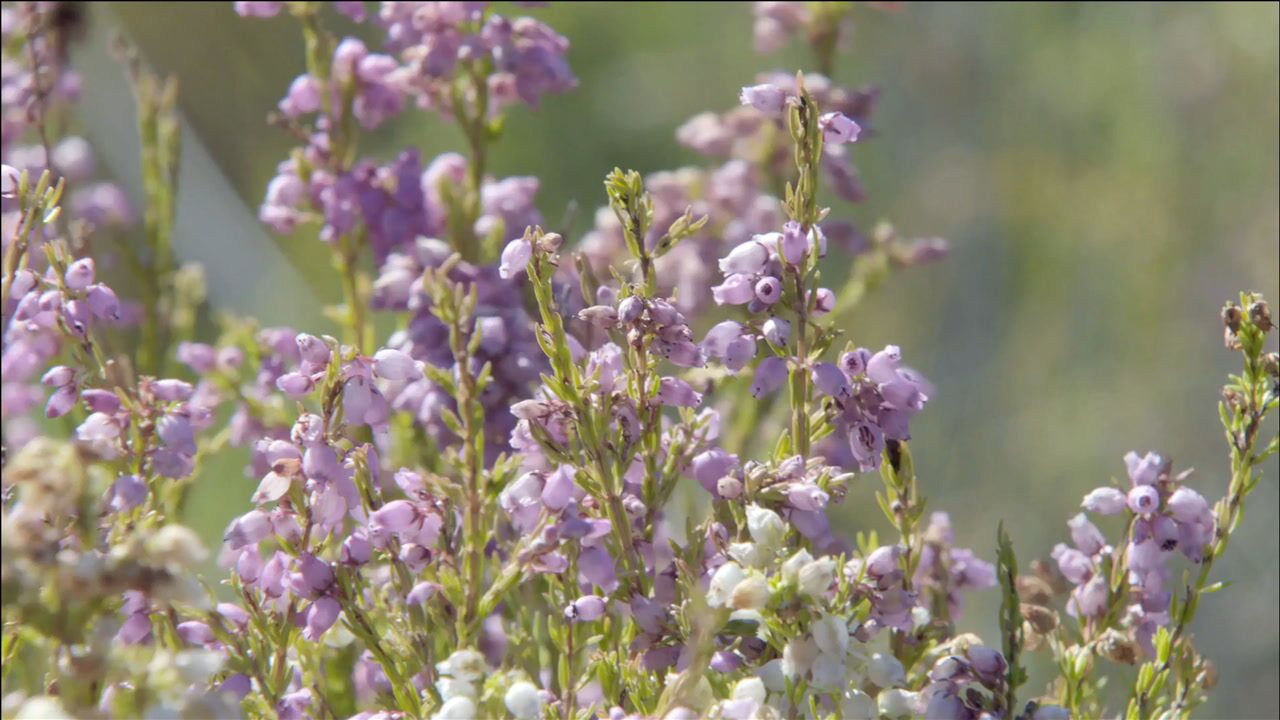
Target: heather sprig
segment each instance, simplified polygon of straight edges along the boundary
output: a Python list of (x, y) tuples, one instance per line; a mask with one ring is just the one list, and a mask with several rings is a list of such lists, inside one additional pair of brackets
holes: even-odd
[[(5, 7), (5, 89), (26, 111), (3, 113), (4, 315), (3, 716), (437, 718), (906, 718), (1055, 720), (1103, 715), (1111, 664), (1138, 665), (1126, 715), (1187, 717), (1213, 685), (1215, 668), (1192, 644), (1199, 600), (1227, 586), (1210, 575), (1278, 443), (1264, 429), (1280, 398), (1269, 306), (1252, 293), (1223, 309), (1227, 345), (1245, 359), (1224, 390), (1221, 414), (1232, 458), (1226, 496), (1213, 507), (1160, 453), (1125, 455), (1126, 480), (1093, 489), (1067, 524), (1070, 539), (1021, 576), (1009, 534), (997, 529), (994, 564), (957, 543), (950, 514), (926, 510), (927, 477), (918, 476), (910, 427), (935, 391), (892, 344), (874, 352), (853, 342), (849, 310), (892, 269), (943, 256), (941, 240), (906, 240), (885, 222), (866, 235), (830, 216), (825, 197), (862, 198), (847, 150), (867, 134), (875, 92), (838, 87), (828, 78), (852, 13), (849, 3), (757, 3), (756, 41), (770, 48), (803, 33), (825, 74), (767, 73), (740, 90), (737, 109), (697, 116), (676, 133), (680, 143), (724, 160), (718, 167), (647, 174), (616, 169), (604, 179), (606, 206), (576, 248), (542, 222), (535, 177), (490, 178), (485, 172), (510, 108), (573, 88), (565, 39), (534, 18), (505, 18), (489, 3), (334, 3), (343, 19), (385, 32), (385, 53), (335, 33), (323, 3), (235, 2), (243, 17), (291, 15), (302, 25), (308, 71), (293, 82), (272, 120), (300, 140), (268, 188), (259, 217), (282, 234), (311, 223), (330, 247), (345, 293), (333, 336), (222, 316), (216, 340), (196, 337), (205, 294), (198, 270), (178, 265), (172, 249), (179, 142), (174, 79), (159, 80), (131, 60), (143, 150), (144, 226), (140, 243), (128, 243), (125, 205), (91, 178), (90, 149), (58, 125), (72, 98), (55, 3)], [(196, 580), (209, 555), (181, 520), (186, 514), (206, 460), (234, 446), (247, 453), (245, 507), (225, 528), (210, 586)], [(415, 105), (460, 125), (468, 151), (424, 161), (414, 147), (385, 162), (359, 154), (367, 135)], [(998, 643), (962, 631), (966, 594), (999, 587)], [(886, 521), (844, 533), (830, 513), (874, 494)], [(117, 298), (105, 274), (115, 249), (133, 266), (139, 300)], [(831, 244), (855, 257), (848, 282), (839, 293), (823, 286)], [(1047, 649), (1056, 671), (1038, 695), (1032, 655)], [(784, 428), (769, 423), (769, 401), (788, 385)], [(395, 329), (382, 339), (372, 313), (386, 312)]]
[[(1164, 501), (1169, 513), (1183, 522), (1207, 515), (1206, 525), (1215, 530), (1210, 534), (1192, 534), (1200, 555), (1199, 570), (1183, 580), (1183, 587), (1173, 592), (1169, 601), (1169, 624), (1158, 631), (1154, 640), (1155, 657), (1140, 666), (1127, 712), (1127, 718), (1143, 718), (1155, 713), (1186, 718), (1202, 700), (1217, 671), (1194, 648), (1187, 633), (1204, 595), (1224, 589), (1226, 582), (1209, 583), (1214, 562), (1224, 553), (1232, 535), (1243, 518), (1246, 500), (1261, 479), (1255, 468), (1280, 448), (1280, 435), (1273, 435), (1269, 441), (1262, 438), (1264, 422), (1280, 403), (1280, 377), (1276, 353), (1264, 350), (1267, 337), (1274, 329), (1270, 308), (1261, 294), (1242, 293), (1238, 303), (1227, 303), (1222, 310), (1226, 348), (1240, 352), (1243, 362), (1242, 373), (1230, 375), (1219, 410), (1229, 449), (1230, 468), (1227, 494), (1210, 510), (1199, 495), (1176, 492)], [(1179, 543), (1188, 540), (1184, 531), (1179, 537)]]

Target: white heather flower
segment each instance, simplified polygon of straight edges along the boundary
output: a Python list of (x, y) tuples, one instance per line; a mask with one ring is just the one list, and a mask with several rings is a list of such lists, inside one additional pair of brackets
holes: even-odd
[(854, 688), (847, 691), (841, 702), (841, 713), (844, 720), (876, 720), (879, 716), (879, 711), (875, 700), (859, 689)]
[(711, 579), (707, 594), (707, 602), (714, 607), (725, 607), (729, 605), (732, 594), (737, 585), (746, 577), (746, 572), (735, 562), (728, 562), (718, 568)]
[(151, 559), (171, 569), (184, 570), (192, 568), (205, 560), (208, 554), (198, 536), (190, 529), (181, 525), (171, 524), (163, 527), (148, 539), (146, 548)]
[(829, 558), (824, 558), (807, 563), (801, 568), (797, 580), (801, 592), (817, 598), (826, 592), (835, 578), (835, 561)]
[(433, 720), (473, 720), (476, 716), (476, 703), (468, 696), (455, 696), (444, 702), (436, 714), (432, 716)]
[(735, 700), (751, 700), (762, 704), (766, 700), (767, 692), (764, 682), (759, 677), (749, 677), (741, 680), (736, 683), (733, 689), (731, 697)]
[(1093, 490), (1085, 496), (1082, 502), (1082, 507), (1092, 512), (1104, 515), (1118, 514), (1125, 509), (1127, 502), (1126, 494), (1114, 487), (1100, 487)]
[(757, 676), (768, 690), (775, 693), (785, 692), (787, 687), (786, 678), (783, 669), (783, 662), (780, 658), (769, 661), (760, 667), (756, 672)]
[(518, 720), (534, 720), (540, 715), (542, 701), (537, 688), (532, 683), (525, 681), (520, 681), (513, 684), (504, 695), (504, 703), (507, 709)]
[(73, 716), (64, 709), (57, 698), (50, 696), (37, 696), (27, 700), (19, 707), (17, 713), (13, 716), (17, 720), (72, 720)]
[(727, 550), (729, 557), (740, 564), (745, 567), (761, 567), (763, 559), (756, 543), (731, 543)]
[(795, 553), (782, 564), (781, 569), (781, 574), (785, 582), (794, 583), (798, 583), (798, 578), (801, 568), (814, 560), (812, 556), (806, 549), (801, 549)]
[(466, 697), (474, 699), (478, 698), (478, 693), (474, 683), (467, 681), (445, 676), (437, 679), (435, 686), (442, 699), (447, 700), (457, 697)]
[(475, 649), (464, 649), (453, 652), (445, 662), (437, 664), (437, 670), (458, 680), (473, 681), (481, 679), (488, 671), (486, 663), (482, 654)]
[(768, 553), (776, 551), (784, 539), (787, 531), (785, 522), (776, 512), (752, 503), (746, 509), (748, 529), (751, 536), (761, 547), (762, 551)]
[(824, 615), (813, 623), (811, 629), (815, 642), (823, 653), (843, 657), (847, 650), (849, 643), (849, 636), (848, 627), (842, 619), (831, 615)]
[(889, 688), (903, 685), (906, 681), (906, 674), (903, 665), (892, 655), (877, 652), (872, 655), (867, 665), (867, 677), (874, 684), (882, 688)]
[(731, 602), (732, 607), (739, 610), (761, 610), (768, 604), (771, 593), (768, 581), (763, 575), (753, 572), (735, 586), (732, 593)]
[(814, 661), (811, 668), (811, 685), (817, 689), (828, 691), (837, 691), (847, 687), (847, 672), (843, 655), (833, 655), (822, 651)]
[(916, 606), (911, 610), (912, 616), (913, 627), (918, 629), (928, 625), (931, 620), (931, 614), (928, 609), (922, 606)]
[(919, 693), (897, 689), (888, 689), (880, 692), (877, 697), (877, 704), (880, 714), (892, 718), (914, 717), (918, 714), (919, 700)]
[(788, 642), (784, 648), (782, 663), (782, 671), (785, 676), (795, 682), (809, 672), (819, 653), (818, 648), (811, 638), (794, 638)]

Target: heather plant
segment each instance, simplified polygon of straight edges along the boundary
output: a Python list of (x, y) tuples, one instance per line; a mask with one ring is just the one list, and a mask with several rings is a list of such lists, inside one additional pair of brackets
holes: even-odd
[[(737, 107), (696, 116), (676, 132), (678, 141), (719, 163), (661, 173), (610, 172), (591, 231), (574, 244), (538, 213), (536, 177), (492, 178), (487, 169), (507, 123), (574, 86), (566, 39), (533, 17), (507, 17), (487, 3), (235, 2), (240, 16), (296, 23), (306, 42), (306, 72), (291, 84), (269, 123), (298, 141), (269, 184), (258, 217), (278, 234), (315, 227), (343, 287), (328, 328), (263, 327), (207, 308), (198, 268), (177, 265), (171, 246), (179, 147), (175, 79), (156, 77), (125, 49), (120, 56), (136, 91), (145, 196), (141, 227), (119, 188), (93, 180), (92, 149), (73, 129), (77, 80), (64, 61), (75, 15), (58, 2), (4, 6), (3, 227), (3, 717), (716, 718), (1187, 718), (1215, 685), (1214, 664), (1193, 645), (1199, 602), (1227, 585), (1213, 573), (1278, 442), (1267, 418), (1280, 402), (1272, 313), (1261, 295), (1245, 293), (1222, 309), (1226, 347), (1244, 362), (1223, 388), (1220, 416), (1228, 447), (1224, 495), (1212, 503), (1161, 453), (1127, 454), (1124, 478), (1088, 492), (1047, 559), (1020, 564), (1003, 527), (986, 553), (956, 546), (950, 515), (927, 504), (909, 428), (935, 391), (895, 344), (873, 349), (856, 344), (850, 310), (892, 271), (943, 258), (945, 241), (903, 238), (887, 223), (863, 231), (824, 204), (863, 197), (851, 150), (871, 138), (875, 90), (842, 88), (830, 75), (854, 10), (849, 3), (755, 3), (755, 45), (766, 53), (801, 37), (821, 72), (766, 72), (741, 89)], [(247, 447), (254, 489), (214, 550), (181, 524), (189, 488), (210, 455)], [(395, 116), (419, 111), (459, 125), (467, 147), (425, 162), (413, 148), (387, 159), (362, 155), (362, 139)], [(999, 635), (985, 640), (965, 630), (965, 595), (982, 590), (1000, 594)], [(850, 533), (832, 529), (827, 509), (848, 500), (880, 505), (885, 523)], [(386, 39), (379, 53), (339, 31), (368, 24)], [(853, 267), (833, 290), (831, 251)], [(1040, 655), (1054, 671), (1040, 679), (1026, 667)], [(221, 570), (198, 574), (210, 554)]]

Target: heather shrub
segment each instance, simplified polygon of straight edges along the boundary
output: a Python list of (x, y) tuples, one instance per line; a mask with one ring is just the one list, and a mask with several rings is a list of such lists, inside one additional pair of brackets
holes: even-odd
[[(876, 89), (843, 87), (832, 75), (853, 13), (851, 3), (755, 3), (755, 47), (764, 54), (796, 42), (811, 48), (814, 70), (763, 73), (737, 92), (739, 103), (703, 112), (675, 130), (675, 141), (707, 158), (702, 165), (646, 175), (618, 168), (606, 176), (590, 233), (570, 240), (538, 209), (536, 176), (494, 177), (489, 164), (507, 124), (576, 87), (567, 40), (528, 9), (479, 3), (234, 2), (244, 22), (294, 23), (305, 38), (306, 72), (289, 85), (267, 125), (297, 141), (269, 184), (257, 217), (277, 235), (313, 228), (343, 290), (324, 327), (271, 327), (209, 307), (199, 266), (181, 264), (172, 248), (181, 128), (175, 112), (176, 79), (156, 75), (127, 47), (118, 53), (136, 95), (145, 204), (140, 209), (95, 172), (93, 147), (73, 132), (79, 81), (66, 62), (69, 8), (56, 2), (4, 6), (3, 223), (3, 717), (716, 718), (1173, 718), (1190, 716), (1216, 683), (1216, 666), (1194, 646), (1196, 610), (1229, 584), (1214, 572), (1278, 443), (1272, 419), (1280, 394), (1271, 310), (1260, 293), (1244, 292), (1221, 308), (1225, 348), (1242, 362), (1221, 390), (1227, 465), (1193, 476), (1156, 451), (1116, 459), (1125, 472), (1061, 511), (1062, 544), (1016, 550), (1004, 527), (987, 529), (987, 547), (957, 547), (950, 515), (927, 502), (927, 479), (916, 475), (910, 426), (936, 390), (900, 346), (867, 340), (835, 318), (894, 276), (946, 258), (945, 240), (905, 236), (886, 223), (863, 229), (826, 205), (863, 199), (854, 150), (874, 141)], [(248, 448), (255, 487), (215, 548), (182, 524), (200, 464), (232, 448)], [(458, 126), (465, 145), (428, 159), (412, 147), (382, 158), (363, 150), (385, 122), (409, 113)], [(979, 591), (999, 595), (998, 634), (979, 638), (965, 614), (965, 597)], [(843, 502), (878, 503), (884, 521), (868, 528), (833, 527), (828, 511)], [(346, 34), (354, 24), (375, 28), (386, 43), (374, 48)], [(823, 278), (837, 262), (853, 267), (835, 288)], [(1044, 657), (1054, 676), (1033, 680), (1027, 664)]]

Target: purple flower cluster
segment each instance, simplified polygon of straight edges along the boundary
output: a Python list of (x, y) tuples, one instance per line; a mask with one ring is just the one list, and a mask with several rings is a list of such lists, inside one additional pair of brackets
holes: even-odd
[[(787, 177), (792, 160), (788, 144), (778, 140), (787, 137), (786, 110), (796, 93), (795, 75), (783, 72), (771, 72), (756, 76), (757, 85), (745, 87), (740, 95), (741, 105), (722, 114), (707, 112), (693, 117), (677, 130), (677, 141), (702, 155), (757, 162), (763, 157), (760, 167), (769, 177)], [(826, 182), (841, 199), (860, 203), (865, 197), (865, 193), (843, 143), (854, 142), (867, 127), (878, 95), (876, 90), (867, 88), (854, 90), (843, 88), (821, 74), (805, 73), (805, 87), (819, 107), (828, 112), (821, 123), (825, 141), (821, 162)]]
[(1067, 612), (1088, 620), (1097, 620), (1110, 609), (1112, 587), (1107, 572), (1115, 563), (1123, 563), (1128, 583), (1128, 604), (1123, 622), (1148, 654), (1153, 653), (1152, 639), (1157, 629), (1169, 624), (1172, 574), (1170, 563), (1176, 551), (1195, 564), (1202, 560), (1206, 546), (1213, 540), (1217, 521), (1210, 505), (1198, 492), (1182, 483), (1191, 471), (1173, 475), (1171, 462), (1157, 453), (1138, 454), (1131, 452), (1124, 456), (1130, 485), (1129, 492), (1108, 485), (1089, 492), (1082, 504), (1087, 511), (1102, 515), (1124, 515), (1131, 521), (1124, 546), (1118, 554), (1102, 533), (1082, 512), (1069, 521), (1073, 546), (1058, 544), (1052, 554), (1063, 577), (1074, 585)]
[(914, 577), (913, 586), (935, 598), (931, 612), (937, 617), (940, 613), (939, 603), (946, 603), (947, 614), (954, 618), (962, 613), (964, 596), (965, 591), (994, 588), (997, 584), (996, 571), (994, 565), (978, 557), (972, 549), (954, 547), (954, 535), (949, 515), (944, 512), (933, 512), (924, 534), (924, 543)]
[[(723, 164), (710, 170), (690, 168), (650, 175), (646, 183), (654, 203), (654, 219), (646, 242), (651, 248), (661, 237), (660, 231), (686, 211), (709, 218), (703, 229), (657, 261), (662, 290), (675, 296), (682, 310), (699, 310), (705, 301), (704, 287), (714, 279), (716, 259), (727, 248), (740, 248), (753, 239), (773, 239), (784, 220), (781, 201), (772, 193), (790, 173), (791, 152), (788, 144), (779, 140), (786, 137), (785, 109), (794, 102), (795, 77), (777, 73), (760, 77), (762, 84), (742, 89), (742, 105), (722, 115), (707, 112), (694, 117), (676, 132), (679, 142), (705, 155), (726, 158)], [(821, 165), (841, 197), (856, 201), (863, 196), (852, 169), (846, 164), (844, 143), (855, 141), (874, 101), (874, 92), (852, 93), (836, 87), (821, 75), (805, 75), (806, 86), (827, 112), (821, 123), (826, 141)], [(594, 229), (583, 239), (582, 249), (598, 272), (619, 258), (623, 245), (621, 224), (608, 208), (597, 212)], [(828, 235), (838, 247), (856, 256), (870, 248), (868, 238), (848, 221), (830, 220), (810, 232), (820, 239), (822, 255), (826, 253)], [(764, 280), (764, 300), (757, 300), (755, 282), (736, 276), (713, 296), (721, 304), (771, 303), (777, 300), (780, 285)], [(767, 268), (761, 268), (756, 282), (767, 276)]]
[[(94, 260), (86, 258), (71, 262), (62, 272), (48, 266), (41, 275), (30, 269), (18, 270), (10, 285), (10, 303), (3, 311), (7, 324), (4, 333), (4, 347), (0, 372), (4, 385), (4, 400), (0, 414), (6, 422), (6, 441), (19, 446), (36, 430), (23, 418), (40, 400), (41, 392), (32, 384), (42, 369), (62, 352), (65, 339), (75, 343), (84, 342), (96, 326), (117, 324), (121, 318), (121, 304), (111, 287), (97, 281)], [(76, 369), (60, 366), (44, 372), (41, 383), (53, 390), (44, 409), (49, 418), (65, 415), (80, 397), (83, 384)], [(89, 388), (85, 399), (91, 406), (108, 401), (95, 399), (100, 391)]]
[[(504, 448), (501, 441), (515, 429), (515, 420), (507, 410), (517, 399), (526, 397), (545, 366), (532, 332), (530, 319), (523, 307), (519, 284), (502, 278), (494, 266), (459, 262), (450, 267), (448, 279), (475, 294), (474, 331), (478, 344), (472, 358), (474, 373), (487, 363), (491, 367), (492, 381), (480, 399), (485, 408), (486, 434), (491, 439), (489, 449), (492, 456)], [(391, 336), (387, 344), (426, 364), (446, 370), (454, 368), (456, 362), (448, 343), (449, 327), (434, 313), (428, 289), (423, 285), (423, 270), (440, 267), (453, 253), (442, 241), (420, 238), (406, 250), (399, 250), (388, 256), (374, 285), (373, 305), (376, 309), (409, 313), (407, 327)], [(453, 436), (444, 423), (442, 413), (453, 408), (453, 400), (439, 385), (424, 377), (416, 377), (390, 396), (393, 410), (409, 412), (438, 442), (445, 443)]]
[(415, 95), (420, 106), (452, 113), (457, 98), (450, 84), (455, 75), (482, 67), (490, 68), (486, 81), (491, 113), (510, 105), (520, 103), (536, 107), (543, 95), (564, 93), (576, 87), (577, 81), (567, 62), (568, 41), (542, 22), (529, 17), (510, 19), (490, 12), (488, 2), (383, 2), (378, 20), (387, 31), (389, 48), (398, 53), (404, 62), (403, 85)]
[(829, 460), (845, 466), (855, 466), (864, 471), (879, 468), (886, 441), (901, 441), (910, 439), (909, 421), (927, 403), (932, 387), (919, 373), (901, 364), (901, 352), (897, 346), (888, 346), (874, 354), (862, 347), (842, 354), (837, 364), (821, 363), (814, 366), (812, 373), (815, 385), (822, 393), (830, 396), (837, 411), (836, 422), (838, 433), (846, 443), (824, 443), (823, 450), (830, 453)]

